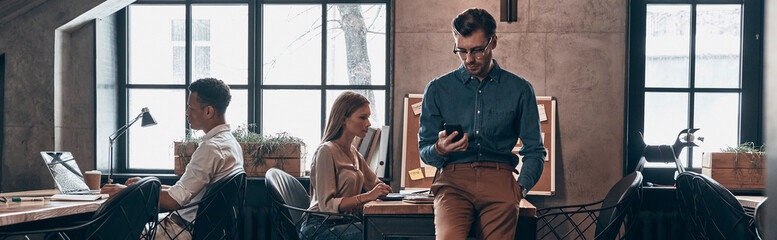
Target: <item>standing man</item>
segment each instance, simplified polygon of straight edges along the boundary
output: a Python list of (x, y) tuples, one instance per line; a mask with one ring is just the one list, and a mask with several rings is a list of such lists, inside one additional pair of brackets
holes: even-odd
[[(201, 139), (201, 143), (192, 155), (191, 159), (179, 181), (173, 186), (164, 185), (159, 198), (159, 204), (161, 208), (169, 210), (176, 210), (189, 203), (199, 201), (211, 185), (234, 170), (243, 168), (243, 153), (239, 144), (231, 133), (230, 127), (225, 120), (225, 112), (231, 100), (230, 88), (223, 81), (213, 78), (203, 78), (192, 83), (189, 87), (190, 93), (186, 110), (186, 118), (192, 129), (203, 130), (206, 134)], [(194, 220), (198, 207), (194, 206), (179, 211), (180, 215), (172, 213), (159, 222), (165, 227), (157, 229), (155, 239), (168, 239), (168, 235), (173, 236), (180, 232), (176, 239), (191, 239), (191, 230), (186, 228), (186, 224)], [(101, 192), (113, 195), (127, 186), (119, 184), (106, 184)], [(136, 177), (127, 180), (125, 184), (129, 185), (141, 179)]]
[[(420, 120), (419, 143), (420, 154), (424, 163), (440, 168), (440, 174), (430, 190), (435, 196), (435, 228), (437, 239), (465, 239), (471, 227), (475, 227), (478, 239), (514, 239), (517, 224), (519, 203), (528, 190), (535, 185), (541, 174), (546, 153), (540, 135), (540, 124), (536, 97), (530, 83), (521, 77), (500, 68), (496, 61), (492, 60), (492, 54), (498, 43), (495, 19), (486, 10), (473, 8), (463, 12), (451, 21), (455, 43), (453, 51), (463, 63), (459, 68), (433, 80), (427, 85), (424, 95)], [(517, 183), (512, 174), (519, 162), (519, 157), (511, 152), (520, 137), (523, 145), (520, 151), (524, 162)], [(448, 136), (443, 128), (444, 123), (461, 123), (464, 133), (454, 132)], [(461, 133), (462, 138), (454, 143), (454, 138)]]

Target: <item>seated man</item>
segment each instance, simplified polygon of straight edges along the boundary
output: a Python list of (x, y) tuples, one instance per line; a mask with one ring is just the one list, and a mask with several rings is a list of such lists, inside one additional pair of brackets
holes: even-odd
[[(230, 89), (223, 81), (212, 78), (204, 78), (193, 82), (189, 87), (190, 92), (186, 113), (186, 117), (192, 129), (203, 130), (206, 134), (196, 151), (192, 155), (191, 160), (179, 181), (173, 186), (163, 186), (159, 199), (160, 208), (168, 210), (176, 210), (189, 203), (199, 201), (211, 185), (234, 170), (243, 167), (243, 155), (241, 147), (231, 133), (230, 126), (225, 123), (225, 112), (231, 99)], [(180, 216), (172, 213), (159, 222), (173, 237), (184, 228), (187, 222), (193, 221), (197, 211), (197, 206), (179, 211)], [(101, 189), (101, 193), (114, 194), (127, 186), (119, 184), (107, 184)], [(158, 228), (155, 239), (168, 239), (167, 235), (164, 230)], [(191, 239), (190, 231), (185, 231), (176, 239)], [(129, 185), (141, 179), (136, 177), (127, 180), (124, 184)]]

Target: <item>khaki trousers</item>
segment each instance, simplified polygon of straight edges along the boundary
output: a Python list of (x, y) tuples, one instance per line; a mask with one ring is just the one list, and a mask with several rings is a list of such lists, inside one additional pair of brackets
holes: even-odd
[(435, 195), (434, 207), (436, 239), (452, 240), (465, 239), (470, 231), (473, 226), (478, 239), (514, 239), (517, 225), (519, 203), (521, 199), (520, 187), (513, 177), (513, 168), (507, 164), (491, 162), (481, 162), (469, 164), (451, 164), (442, 169), (438, 178), (431, 188), (431, 192)]

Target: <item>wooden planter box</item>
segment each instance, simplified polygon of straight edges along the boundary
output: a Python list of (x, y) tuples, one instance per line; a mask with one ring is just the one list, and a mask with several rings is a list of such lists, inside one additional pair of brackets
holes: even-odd
[[(301, 165), (301, 147), (298, 145), (287, 145), (280, 150), (266, 156), (262, 159), (258, 160), (256, 158), (260, 145), (255, 143), (240, 143), (243, 151), (244, 163), (244, 168), (247, 176), (265, 176), (266, 172), (271, 168), (276, 168), (281, 169), (293, 176), (302, 176)], [(175, 142), (175, 164), (174, 173), (177, 175), (182, 175), (186, 167), (191, 160), (191, 155), (196, 148), (197, 143), (190, 143), (185, 146), (180, 146), (182, 142)], [(261, 161), (261, 165), (256, 163)]]
[(764, 189), (765, 185), (765, 178), (766, 158), (764, 154), (742, 153), (734, 153), (704, 152), (702, 159), (702, 174), (711, 177), (729, 190), (751, 190)]

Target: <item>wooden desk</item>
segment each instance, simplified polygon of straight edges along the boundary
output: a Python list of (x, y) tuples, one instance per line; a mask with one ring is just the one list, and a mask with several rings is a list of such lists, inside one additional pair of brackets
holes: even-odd
[(766, 198), (765, 196), (735, 196), (742, 206), (746, 208), (750, 208), (755, 209), (759, 203), (763, 202)]
[(33, 191), (9, 193), (4, 193), (0, 195), (7, 198), (7, 202), (4, 203), (0, 202), (0, 226), (4, 226), (53, 218), (79, 214), (84, 213), (95, 212), (105, 200), (91, 201), (53, 201), (47, 198), (43, 201), (15, 202), (11, 202), (11, 197), (18, 196), (35, 196), (52, 195), (60, 192), (56, 190), (41, 190), (37, 191)]
[[(366, 240), (381, 239), (385, 237), (412, 237), (435, 236), (433, 204), (413, 204), (400, 201), (374, 201), (364, 205), (363, 213), (364, 235)], [(518, 226), (517, 233), (518, 231), (517, 239), (536, 239), (536, 207), (524, 199), (520, 203)]]

